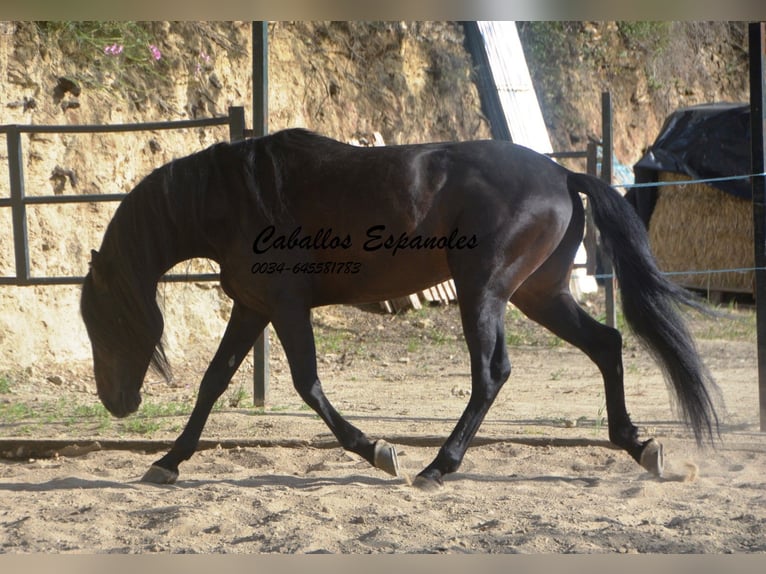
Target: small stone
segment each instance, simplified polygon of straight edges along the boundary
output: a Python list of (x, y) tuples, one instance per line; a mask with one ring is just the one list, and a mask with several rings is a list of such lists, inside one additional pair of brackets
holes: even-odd
[(79, 100), (75, 99), (70, 99), (72, 100), (66, 100), (61, 103), (61, 107), (63, 111), (67, 111), (69, 109), (75, 109), (80, 108), (80, 104)]
[(57, 386), (61, 386), (64, 382), (62, 377), (58, 375), (51, 375), (46, 378), (47, 381)]

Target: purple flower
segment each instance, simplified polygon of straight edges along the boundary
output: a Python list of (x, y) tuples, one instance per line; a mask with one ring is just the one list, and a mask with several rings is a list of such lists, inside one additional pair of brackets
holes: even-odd
[(156, 46), (152, 44), (148, 46), (153, 58), (157, 61), (161, 59), (161, 53), (157, 46)]
[(108, 46), (104, 47), (104, 53), (108, 55), (116, 56), (123, 52), (123, 46), (119, 44), (115, 43), (115, 44)]

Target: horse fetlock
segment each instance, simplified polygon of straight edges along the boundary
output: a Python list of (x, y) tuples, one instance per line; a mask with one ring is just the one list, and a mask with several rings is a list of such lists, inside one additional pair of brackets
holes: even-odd
[(374, 450), (374, 465), (375, 467), (384, 471), (393, 476), (397, 477), (400, 475), (399, 468), (398, 457), (394, 446), (382, 440), (375, 441)]
[(639, 447), (639, 453), (641, 445), (642, 446), (638, 439), (638, 430), (631, 422), (623, 423), (612, 423), (610, 419), (609, 426), (609, 440), (615, 445), (625, 449), (632, 453), (635, 447)]

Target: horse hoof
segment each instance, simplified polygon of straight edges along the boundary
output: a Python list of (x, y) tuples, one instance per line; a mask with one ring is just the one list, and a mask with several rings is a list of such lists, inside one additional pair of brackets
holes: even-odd
[(433, 479), (419, 475), (413, 480), (412, 486), (424, 492), (435, 492), (439, 490), (442, 486), (439, 482)]
[(382, 440), (378, 440), (375, 444), (374, 451), (374, 465), (375, 467), (384, 471), (393, 476), (398, 477), (399, 475), (399, 466), (397, 454), (394, 446)]
[(140, 482), (144, 482), (156, 484), (174, 484), (179, 476), (177, 471), (172, 471), (156, 465), (152, 465), (142, 478)]
[(663, 477), (664, 461), (663, 445), (654, 439), (650, 439), (645, 444), (640, 457), (640, 465), (645, 469), (659, 478)]

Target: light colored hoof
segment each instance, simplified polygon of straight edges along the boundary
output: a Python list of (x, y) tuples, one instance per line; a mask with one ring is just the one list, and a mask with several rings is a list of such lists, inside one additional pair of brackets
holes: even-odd
[(161, 467), (156, 465), (152, 465), (142, 478), (140, 482), (146, 482), (156, 484), (174, 484), (178, 477), (178, 473)]
[(664, 464), (663, 445), (654, 439), (650, 439), (645, 446), (641, 454), (640, 461), (641, 466), (651, 473), (660, 478), (663, 476)]
[(418, 475), (413, 482), (412, 486), (424, 492), (435, 492), (440, 490), (442, 486), (440, 483), (434, 480)]
[(378, 440), (375, 444), (374, 453), (374, 465), (375, 467), (384, 471), (391, 475), (396, 477), (400, 476), (398, 458), (394, 446), (382, 440)]

